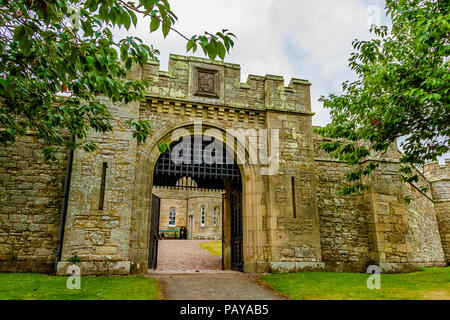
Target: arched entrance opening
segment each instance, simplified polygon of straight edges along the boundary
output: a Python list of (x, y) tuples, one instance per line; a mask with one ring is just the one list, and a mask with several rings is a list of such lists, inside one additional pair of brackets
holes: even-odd
[[(170, 143), (170, 150), (163, 153), (157, 158), (153, 171), (152, 198), (152, 209), (150, 221), (148, 264), (150, 269), (156, 269), (158, 265), (158, 252), (159, 242), (162, 236), (166, 237), (166, 233), (187, 241), (200, 237), (199, 230), (195, 226), (199, 224), (205, 226), (206, 205), (197, 202), (200, 209), (190, 210), (188, 205), (180, 224), (176, 224), (176, 206), (161, 207), (161, 199), (155, 193), (156, 188), (175, 191), (212, 192), (221, 196), (220, 202), (212, 209), (213, 215), (209, 222), (215, 225), (221, 224), (220, 237), (222, 241), (222, 269), (230, 270), (243, 271), (244, 265), (243, 199), (241, 170), (235, 159), (234, 152), (227, 147), (222, 141), (207, 135), (192, 135), (182, 137)], [(168, 211), (167, 224), (161, 224), (161, 210)]]

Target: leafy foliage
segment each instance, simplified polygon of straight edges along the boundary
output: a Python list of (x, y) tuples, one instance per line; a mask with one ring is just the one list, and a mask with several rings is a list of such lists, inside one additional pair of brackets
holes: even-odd
[(344, 187), (343, 193), (346, 194), (367, 189), (361, 182), (362, 177), (368, 175), (379, 166), (374, 163), (366, 160), (383, 155), (391, 145), (399, 139), (404, 152), (400, 160), (402, 164), (401, 174), (404, 180), (411, 182), (418, 181), (413, 166), (419, 167), (430, 161), (435, 161), (449, 150), (450, 122), (449, 84), (450, 28), (449, 2), (444, 0), (425, 1), (421, 0), (387, 0), (386, 9), (392, 20), (392, 30), (385, 27), (371, 27), (377, 38), (369, 41), (354, 41), (353, 46), (355, 51), (349, 60), (351, 69), (356, 72), (359, 80), (343, 83), (344, 94), (339, 96), (333, 94), (319, 98), (331, 112), (332, 123), (315, 131), (334, 140), (322, 144), (321, 148), (336, 158), (347, 162), (357, 168), (347, 176), (348, 185)]
[[(86, 138), (89, 129), (104, 133), (112, 131), (111, 116), (105, 103), (109, 102), (126, 104), (143, 99), (150, 82), (126, 79), (134, 65), (144, 65), (150, 60), (157, 60), (158, 50), (146, 44), (139, 37), (127, 37), (118, 41), (113, 40), (113, 28), (130, 28), (137, 25), (138, 19), (149, 19), (149, 32), (162, 31), (165, 37), (172, 30), (187, 40), (188, 51), (201, 47), (206, 55), (213, 59), (219, 56), (222, 60), (234, 44), (231, 39), (234, 35), (225, 30), (214, 35), (206, 32), (204, 36), (186, 37), (173, 28), (177, 20), (167, 0), (143, 0), (135, 1), (113, 0), (100, 1), (92, 0), (73, 0), (69, 1), (41, 0), (9, 1), (0, 0), (0, 143), (8, 145), (29, 132), (34, 132), (47, 146), (44, 153), (46, 159), (57, 159), (58, 146), (75, 148), (81, 145), (87, 151), (95, 150), (96, 144)], [(145, 141), (152, 132), (149, 121), (130, 121), (125, 123), (134, 129), (133, 135), (139, 143)]]
[(75, 255), (70, 258), (69, 257), (69, 262), (73, 263), (74, 264), (79, 263), (81, 260), (76, 254)]

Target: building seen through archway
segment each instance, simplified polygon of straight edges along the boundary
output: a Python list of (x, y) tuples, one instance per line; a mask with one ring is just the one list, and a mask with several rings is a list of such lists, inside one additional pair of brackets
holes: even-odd
[(154, 176), (152, 192), (154, 205), (152, 210), (151, 217), (149, 248), (149, 267), (154, 269), (158, 268), (158, 260), (163, 261), (163, 269), (201, 269), (218, 268), (217, 264), (212, 264), (207, 260), (203, 265), (201, 261), (209, 259), (202, 250), (197, 250), (195, 246), (199, 240), (221, 241), (221, 248), (220, 269), (231, 269), (242, 271), (243, 264), (242, 191), (239, 168), (231, 155), (220, 141), (211, 141), (212, 137), (198, 136), (184, 137), (172, 144), (171, 148), (159, 157), (154, 168)]
[(222, 240), (222, 203), (224, 191), (220, 189), (198, 189), (197, 184), (194, 179), (188, 177), (184, 177), (177, 181), (176, 187), (153, 187), (153, 194), (160, 199), (160, 221), (159, 219), (160, 238), (168, 238), (183, 239), (183, 228), (185, 231), (185, 239), (190, 240)]

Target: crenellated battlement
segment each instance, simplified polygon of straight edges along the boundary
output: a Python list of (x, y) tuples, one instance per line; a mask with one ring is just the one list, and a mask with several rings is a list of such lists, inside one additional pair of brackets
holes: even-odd
[(440, 165), (438, 162), (434, 162), (426, 165), (423, 167), (423, 171), (425, 176), (430, 182), (450, 179), (450, 159), (446, 159), (444, 165)]
[(150, 97), (164, 98), (169, 97), (196, 103), (237, 107), (311, 114), (310, 84), (307, 80), (299, 79), (292, 79), (288, 86), (284, 86), (284, 77), (272, 75), (261, 76), (255, 75), (249, 75), (246, 83), (241, 83), (241, 65), (200, 58), (176, 55), (171, 54), (169, 61), (168, 71), (161, 71), (159, 62), (150, 62), (142, 69), (141, 78), (150, 80), (152, 84), (148, 93)]

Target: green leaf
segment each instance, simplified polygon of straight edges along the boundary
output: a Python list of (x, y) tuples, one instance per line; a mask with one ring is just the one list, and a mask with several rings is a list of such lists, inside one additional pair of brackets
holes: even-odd
[(86, 60), (88, 64), (89, 65), (93, 65), (96, 61), (96, 59), (95, 58), (91, 56), (87, 56), (86, 59)]
[(166, 38), (170, 31), (170, 27), (165, 21), (162, 26), (162, 30), (164, 37), (165, 38)]
[(104, 84), (104, 80), (102, 76), (97, 76), (96, 79), (98, 85), (100, 86)]
[(18, 26), (14, 31), (14, 41), (20, 41), (26, 34), (26, 30), (25, 26)]
[(157, 31), (160, 26), (161, 22), (157, 17), (153, 17), (151, 18), (150, 31), (152, 32)]
[(215, 43), (212, 39), (209, 44), (206, 47), (207, 52), (210, 59), (213, 60), (217, 57), (217, 52), (216, 41)]
[(203, 47), (204, 46), (206, 47), (208, 44), (208, 38), (205, 36), (199, 36), (199, 39)]
[[(448, 129), (450, 116), (448, 88), (448, 80), (450, 67), (448, 57), (448, 29), (450, 17), (440, 1), (407, 1), (386, 1), (386, 7), (392, 21), (392, 27), (373, 27), (374, 40), (356, 40), (352, 43), (354, 50), (349, 59), (350, 68), (356, 73), (357, 81), (342, 83), (343, 94), (319, 98), (326, 108), (330, 109), (331, 123), (318, 132), (325, 137), (341, 141), (353, 141), (367, 148), (349, 148), (346, 144), (320, 147), (332, 157), (346, 162), (356, 170), (346, 177), (353, 182), (373, 172), (375, 166), (370, 166), (360, 169), (361, 164), (372, 158), (381, 161), (384, 157), (398, 157), (401, 163), (411, 167), (399, 169), (405, 183), (416, 183), (418, 178), (415, 167), (421, 167), (424, 163), (436, 160), (450, 150)], [(356, 184), (344, 189), (349, 193), (363, 189), (360, 185)], [(398, 138), (402, 138), (402, 153), (397, 152), (395, 144)], [(440, 24), (445, 21), (446, 29)]]
[(188, 53), (191, 49), (193, 49), (193, 48), (195, 44), (195, 40), (191, 40), (187, 43), (186, 48)]
[(158, 146), (160, 153), (163, 153), (167, 151), (170, 151), (170, 144), (166, 142), (164, 143), (162, 143), (158, 145)]
[(136, 15), (133, 11), (130, 10), (128, 11), (129, 13), (133, 24), (136, 28), (138, 20)]
[(218, 55), (222, 61), (225, 59), (226, 54), (226, 50), (222, 42), (217, 42), (217, 51)]
[(128, 13), (124, 11), (123, 13), (122, 11), (122, 20), (124, 25), (127, 30), (130, 28), (131, 24), (131, 18), (129, 14), (130, 13)]
[(1, 79), (0, 77), (0, 85), (6, 90), (10, 84), (10, 79)]

